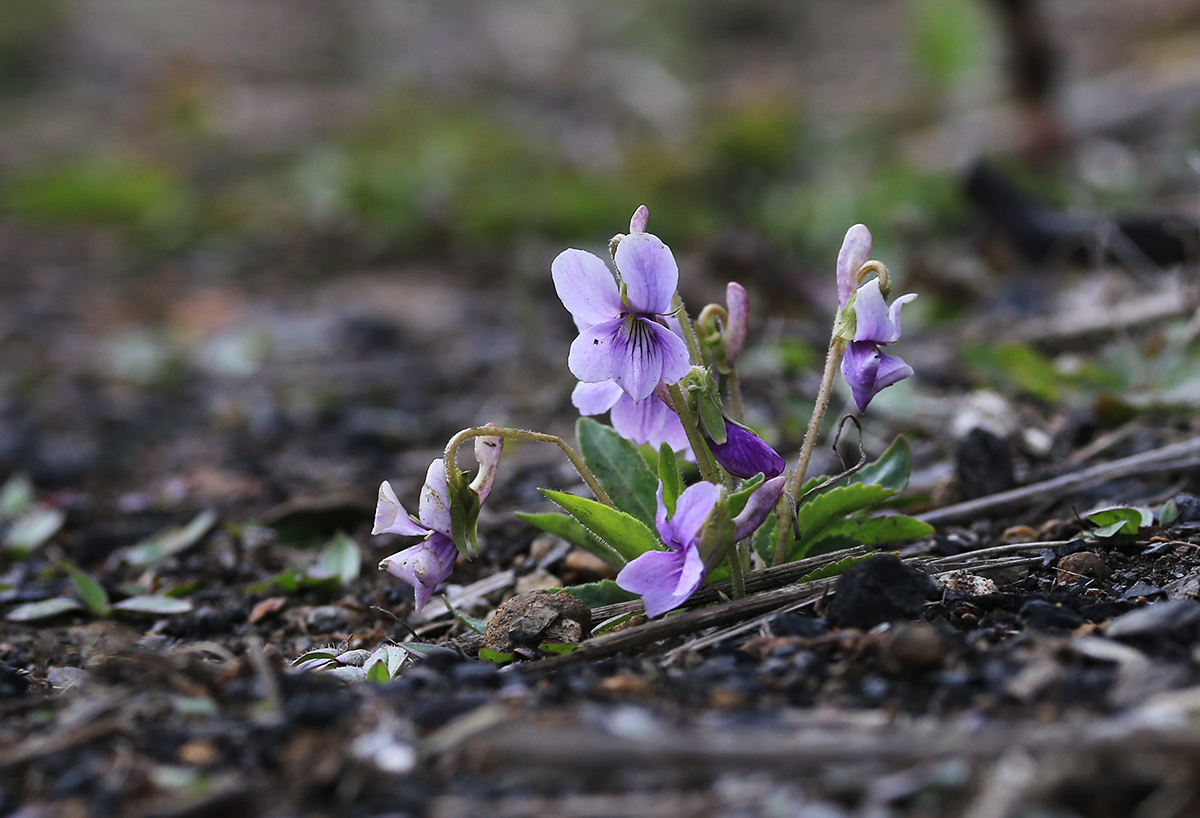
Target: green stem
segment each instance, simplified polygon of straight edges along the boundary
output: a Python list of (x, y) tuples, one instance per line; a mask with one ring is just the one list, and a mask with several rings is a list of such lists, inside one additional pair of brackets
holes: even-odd
[(743, 566), (742, 562), (743, 558), (741, 543), (737, 543), (730, 551), (727, 559), (729, 565), (733, 599), (741, 599), (745, 597), (745, 583)]
[(740, 384), (737, 373), (736, 368), (732, 368), (729, 374), (727, 381), (731, 406), (731, 411), (732, 419), (740, 423), (743, 423), (744, 412)]
[(680, 296), (676, 293), (673, 298), (672, 306), (681, 326), (684, 340), (689, 352), (690, 359), (694, 365), (703, 366), (703, 358), (693, 326)]
[(457, 465), (457, 449), (466, 440), (477, 437), (499, 437), (505, 439), (552, 443), (556, 445), (562, 450), (599, 502), (615, 509), (614, 504), (594, 475), (586, 465), (580, 455), (560, 437), (532, 431), (490, 426), (462, 430), (452, 437), (446, 447), (444, 457), (448, 480), (453, 484), (461, 473)]
[(832, 387), (845, 347), (845, 340), (835, 335), (830, 341), (821, 384), (813, 411), (801, 449), (798, 462), (789, 482), (788, 490), (781, 499), (776, 511), (778, 536), (774, 558), (774, 565), (782, 564), (785, 559), (792, 518), (790, 503), (799, 495), (832, 392)]
[(686, 434), (690, 445), (696, 457), (698, 467), (704, 480), (718, 484), (722, 483), (720, 471), (706, 442), (698, 429), (695, 419), (692, 415), (682, 390), (676, 383), (668, 387), (668, 391)]

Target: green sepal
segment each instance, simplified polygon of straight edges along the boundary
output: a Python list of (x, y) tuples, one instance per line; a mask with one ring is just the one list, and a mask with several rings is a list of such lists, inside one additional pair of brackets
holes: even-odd
[(698, 407), (701, 427), (708, 438), (717, 445), (722, 445), (727, 442), (726, 420), (719, 399), (712, 390), (706, 390), (698, 396)]
[(855, 292), (840, 311), (834, 326), (833, 335), (847, 342), (854, 340), (857, 324), (855, 306), (858, 292)]
[(765, 476), (762, 472), (743, 482), (736, 492), (729, 493), (729, 512), (731, 517), (737, 517), (744, 509), (750, 497), (765, 480)]
[(591, 533), (611, 547), (628, 562), (651, 550), (663, 550), (659, 540), (648, 526), (636, 517), (598, 502), (563, 492), (539, 489), (541, 493), (562, 507)]
[(471, 559), (477, 555), (477, 524), (481, 503), (478, 494), (471, 487), (464, 473), (455, 469), (453, 477), (448, 474), (448, 488), (451, 519), (451, 536), (458, 551), (465, 559)]
[(683, 478), (675, 452), (665, 440), (660, 447), (658, 455), (658, 466), (659, 480), (662, 487), (662, 495), (665, 508), (669, 517), (675, 514), (676, 502), (683, 489)]
[(632, 593), (621, 588), (611, 579), (600, 580), (600, 581), (573, 586), (564, 589), (566, 593), (580, 600), (590, 608), (597, 608), (609, 605), (639, 599), (638, 595)]
[(704, 562), (710, 569), (722, 563), (729, 550), (734, 544), (735, 530), (729, 504), (729, 497), (724, 487), (720, 487), (718, 497), (707, 519), (702, 527), (700, 540), (698, 544), (699, 553)]

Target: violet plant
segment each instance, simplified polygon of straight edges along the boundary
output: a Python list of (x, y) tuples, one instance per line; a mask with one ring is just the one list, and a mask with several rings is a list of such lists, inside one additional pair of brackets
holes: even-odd
[[(901, 338), (900, 309), (916, 295), (903, 295), (887, 307), (890, 282), (885, 265), (869, 259), (872, 237), (862, 224), (849, 229), (836, 265), (839, 303), (820, 389), (796, 467), (788, 471), (785, 459), (745, 423), (736, 365), (748, 338), (749, 297), (740, 284), (728, 284), (725, 305), (707, 304), (693, 321), (677, 291), (679, 268), (669, 247), (648, 231), (648, 210), (642, 205), (631, 218), (629, 234), (617, 234), (608, 244), (613, 266), (585, 250), (565, 249), (550, 266), (555, 289), (578, 329), (566, 363), (578, 381), (571, 400), (582, 416), (576, 424), (577, 449), (554, 435), (490, 425), (464, 430), (449, 440), (443, 457), (430, 464), (416, 517), (407, 513), (386, 481), (380, 488), (374, 533), (421, 537), (422, 541), (384, 559), (379, 567), (413, 586), (418, 611), (452, 572), (457, 559), (475, 556), (477, 515), (494, 482), (504, 439), (554, 443), (566, 454), (595, 499), (542, 489), (565, 513), (519, 514), (522, 519), (604, 559), (618, 571), (616, 581), (566, 589), (594, 605), (639, 596), (649, 617), (681, 608), (705, 584), (727, 580), (733, 597), (745, 595), (745, 572), (852, 545), (874, 546), (929, 535), (931, 527), (904, 516), (872, 516), (870, 512), (908, 484), (908, 444), (899, 437), (880, 458), (832, 478), (804, 479), (839, 368), (861, 413), (877, 392), (913, 373), (902, 360), (881, 350)], [(470, 482), (458, 467), (457, 448), (474, 438), (479, 471)], [(700, 480), (686, 486), (680, 457), (695, 464)], [(611, 428), (591, 418), (608, 412)]]

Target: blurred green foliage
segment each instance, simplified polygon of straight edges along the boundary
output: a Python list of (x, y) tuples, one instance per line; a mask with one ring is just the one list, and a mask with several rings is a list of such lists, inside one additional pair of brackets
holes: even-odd
[(22, 90), (38, 70), (40, 52), (48, 46), (52, 36), (66, 20), (63, 0), (4, 0), (0, 5), (0, 92), (9, 92)]

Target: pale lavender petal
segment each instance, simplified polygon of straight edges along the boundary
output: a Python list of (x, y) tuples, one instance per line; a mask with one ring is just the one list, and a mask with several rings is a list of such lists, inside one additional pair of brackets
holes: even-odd
[(665, 544), (672, 548), (685, 550), (694, 546), (700, 531), (710, 514), (720, 495), (720, 488), (712, 483), (703, 481), (686, 488), (676, 500), (675, 514), (663, 525), (657, 526)]
[(860, 412), (864, 412), (877, 391), (876, 382), (881, 356), (877, 344), (870, 341), (852, 341), (847, 343), (842, 363), (842, 376), (850, 386), (856, 404)]
[(725, 354), (725, 363), (732, 366), (744, 348), (748, 332), (749, 310), (749, 302), (748, 295), (744, 287), (735, 282), (728, 282), (726, 290), (726, 304), (728, 316), (728, 325), (725, 329), (723, 342)]
[(429, 531), (410, 516), (398, 500), (389, 482), (384, 481), (381, 485), (379, 490), (373, 530), (371, 534), (376, 535), (388, 533), (410, 536), (425, 536)]
[(857, 273), (869, 258), (872, 246), (872, 238), (868, 229), (863, 224), (855, 224), (847, 232), (837, 258), (837, 284), (839, 303), (839, 308), (844, 308), (857, 286)]
[(639, 206), (631, 218), (629, 233), (643, 233), (647, 231), (649, 214), (647, 208), (644, 204)]
[(732, 422), (726, 421), (726, 442), (722, 445), (708, 439), (711, 451), (721, 466), (733, 476), (745, 479), (761, 473), (768, 479), (781, 474), (786, 465), (782, 457), (772, 448), (752, 432)]
[(577, 325), (590, 325), (608, 321), (619, 315), (622, 308), (619, 290), (613, 274), (601, 259), (590, 253), (575, 249), (568, 249), (560, 253), (552, 263), (552, 278), (560, 300), (576, 320)]
[(619, 385), (609, 379), (601, 382), (588, 383), (582, 382), (578, 383), (572, 393), (571, 400), (576, 409), (583, 415), (598, 415), (608, 411), (625, 395)]
[(622, 318), (615, 319), (583, 328), (571, 346), (568, 359), (568, 367), (572, 374), (580, 380), (589, 383), (605, 381), (613, 377), (614, 359), (614, 347), (622, 330)]
[(616, 581), (619, 587), (642, 596), (646, 615), (650, 617), (658, 616), (683, 604), (703, 582), (705, 571), (703, 562), (696, 547), (690, 547), (680, 551), (666, 552), (652, 551), (639, 556), (624, 567), (618, 576)]
[(645, 233), (635, 233), (628, 236), (619, 243), (615, 256), (615, 261), (625, 287), (630, 312), (647, 314), (664, 314), (669, 312), (678, 281), (678, 267), (670, 250), (656, 235)]
[(380, 568), (414, 587), (416, 611), (421, 610), (437, 588), (453, 571), (458, 553), (451, 538), (435, 532), (426, 541), (385, 558), (378, 564)]
[(767, 518), (771, 514), (778, 502), (787, 481), (787, 476), (780, 475), (765, 482), (754, 491), (743, 510), (733, 521), (735, 529), (734, 539), (740, 540), (752, 534)]
[[(476, 459), (479, 466), (478, 473), (469, 486), (478, 494), (480, 503), (484, 502), (491, 493), (503, 448), (503, 439), (499, 437), (476, 437), (474, 447)], [(496, 424), (486, 424), (491, 427)]]
[(879, 351), (880, 360), (876, 376), (874, 389), (877, 392), (913, 374), (914, 370), (899, 357), (890, 355)]
[(910, 293), (899, 297), (891, 304), (889, 312), (889, 318), (894, 330), (894, 339), (885, 343), (892, 343), (899, 340), (902, 333), (902, 325), (900, 312), (903, 305), (915, 299), (918, 294)]
[(445, 469), (444, 460), (439, 458), (431, 463), (427, 471), (426, 479), (420, 495), (419, 518), (425, 528), (450, 536), (452, 528), (450, 506), (450, 498)]
[[(651, 395), (661, 379), (672, 383), (676, 382), (686, 374), (689, 366), (680, 371), (678, 356), (681, 350), (686, 357), (686, 348), (676, 336), (664, 327), (650, 320), (630, 316), (622, 325), (614, 337), (611, 362), (612, 378), (634, 401), (641, 401)], [(664, 367), (669, 367), (674, 380), (664, 377)]]
[(623, 437), (639, 445), (649, 443), (662, 424), (661, 412), (673, 414), (654, 393), (640, 402), (636, 402), (622, 392), (619, 398), (612, 407), (611, 418), (613, 428)]
[(898, 339), (899, 331), (891, 319), (888, 308), (881, 291), (879, 278), (871, 280), (858, 289), (855, 304), (856, 327), (854, 341), (868, 341), (878, 343), (891, 343)]

